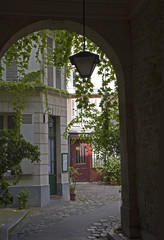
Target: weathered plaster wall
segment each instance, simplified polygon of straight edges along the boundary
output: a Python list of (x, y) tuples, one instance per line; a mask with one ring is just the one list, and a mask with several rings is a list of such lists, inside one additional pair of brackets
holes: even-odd
[(137, 15), (131, 22), (132, 46), (133, 79), (134, 116), (135, 122), (135, 144), (137, 173), (137, 185), (139, 214), (141, 226), (141, 233), (142, 239), (156, 239), (157, 223), (157, 201), (158, 181), (157, 183), (158, 173), (159, 145), (160, 107), (161, 91), (160, 93), (161, 80), (162, 36), (162, 12), (164, 9), (164, 5), (153, 1), (151, 1), (146, 8)]

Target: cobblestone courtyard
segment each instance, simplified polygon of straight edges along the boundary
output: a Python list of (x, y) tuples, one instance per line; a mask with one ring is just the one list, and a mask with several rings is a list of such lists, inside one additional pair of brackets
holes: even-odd
[[(59, 199), (51, 199), (50, 205), (42, 208), (32, 208), (27, 216), (10, 232), (9, 236), (9, 240), (28, 239), (34, 235), (35, 236), (43, 231), (47, 228), (62, 222), (63, 221), (72, 217), (73, 216), (77, 216), (96, 211), (97, 210), (109, 205), (112, 203), (120, 201), (121, 195), (119, 192), (120, 187), (100, 184), (94, 184), (88, 183), (86, 184), (77, 184), (76, 191), (77, 196), (75, 201), (66, 202)], [(87, 227), (87, 235), (85, 239), (106, 239), (106, 235), (109, 231), (115, 224), (119, 222), (119, 217), (111, 216), (109, 212), (109, 217), (104, 219), (105, 218), (98, 218), (97, 221)]]

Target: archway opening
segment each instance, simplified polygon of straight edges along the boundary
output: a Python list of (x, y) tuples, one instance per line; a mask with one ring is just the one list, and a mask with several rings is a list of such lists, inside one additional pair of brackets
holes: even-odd
[[(57, 127), (58, 125), (57, 130), (60, 125), (60, 123), (61, 119), (58, 119), (57, 109), (52, 108), (54, 112), (55, 110), (56, 112), (55, 116), (56, 115), (55, 123)], [(113, 52), (112, 50), (112, 53), (114, 57), (113, 58), (113, 62), (117, 62), (118, 60), (115, 56), (116, 56)], [(107, 55), (111, 55), (109, 53), (111, 49), (112, 48), (108, 48), (108, 51), (106, 48), (106, 52), (109, 54)], [(104, 42), (106, 41), (103, 41), (102, 46), (102, 48), (105, 48), (106, 43)], [(101, 42), (102, 41), (101, 37), (97, 35), (97, 43), (101, 38)], [(121, 71), (122, 73), (121, 67), (118, 72), (118, 76), (120, 76)], [(88, 34), (88, 36), (94, 34), (92, 33), (94, 32), (90, 31), (89, 30), (90, 34)], [(60, 133), (58, 133), (58, 140), (60, 137)], [(58, 188), (62, 188), (61, 184), (59, 187), (58, 185)], [(58, 147), (60, 148), (61, 146), (56, 147), (58, 148)], [(59, 155), (58, 156), (61, 154), (59, 153), (58, 153)], [(51, 71), (50, 69), (49, 71)], [(43, 165), (45, 165), (44, 163)], [(100, 45), (101, 47), (101, 44)], [(118, 69), (118, 66), (117, 67)], [(43, 98), (43, 95), (42, 96)], [(46, 109), (45, 110), (46, 112)], [(51, 165), (52, 167), (52, 164)], [(61, 166), (60, 167), (61, 169)]]

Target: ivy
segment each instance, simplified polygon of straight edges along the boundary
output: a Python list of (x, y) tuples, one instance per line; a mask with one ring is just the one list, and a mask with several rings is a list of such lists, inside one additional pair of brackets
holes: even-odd
[[(48, 89), (51, 89), (59, 91), (59, 95), (63, 94), (67, 94), (67, 92), (62, 90), (56, 89), (49, 87), (44, 84), (44, 71), (39, 71), (26, 74), (28, 69), (32, 50), (34, 50), (36, 62), (40, 63), (46, 68), (51, 64), (60, 69), (64, 69), (66, 74), (66, 80), (68, 80), (70, 76), (70, 70), (72, 67), (69, 61), (69, 56), (83, 50), (83, 37), (76, 33), (63, 30), (57, 30), (53, 31), (45, 30), (32, 33), (16, 42), (6, 53), (2, 59), (2, 64), (0, 67), (0, 89), (4, 89), (14, 96), (12, 104), (16, 114), (16, 131), (17, 133), (22, 121), (22, 112), (25, 107), (25, 94), (34, 90), (36, 86), (42, 86), (45, 90), (45, 104), (48, 109)], [(112, 65), (109, 60), (99, 47), (88, 39), (86, 39), (86, 50), (99, 54), (100, 62), (98, 65), (98, 75), (102, 76), (102, 85), (98, 92), (101, 97), (100, 107), (101, 109), (100, 113), (95, 107), (95, 104), (90, 103), (89, 99), (94, 91), (94, 87), (90, 78), (86, 81), (82, 80), (76, 71), (76, 99), (79, 115), (68, 124), (64, 134), (66, 138), (70, 128), (77, 122), (81, 123), (85, 121), (85, 125), (83, 125), (81, 138), (92, 145), (99, 158), (104, 159), (105, 165), (109, 156), (119, 158), (120, 154), (119, 143), (119, 124), (118, 105), (117, 82), (116, 76)], [(17, 64), (19, 74), (19, 79), (15, 79), (11, 82), (6, 82), (2, 80), (3, 65), (9, 66), (12, 60), (15, 60)], [(47, 36), (55, 36), (56, 47), (52, 49), (47, 49)], [(110, 82), (114, 82), (115, 86), (114, 91), (110, 86)], [(90, 128), (91, 134), (87, 135), (84, 133)]]

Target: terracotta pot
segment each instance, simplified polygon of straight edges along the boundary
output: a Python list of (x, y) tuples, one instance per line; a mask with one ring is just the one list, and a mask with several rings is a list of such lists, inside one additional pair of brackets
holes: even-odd
[(110, 185), (114, 185), (113, 186), (117, 185), (117, 180), (115, 180), (111, 179), (110, 181)]
[(76, 197), (76, 194), (74, 193), (70, 193), (70, 200), (75, 201)]
[(28, 201), (24, 201), (23, 205), (24, 209), (27, 209), (28, 205)]

